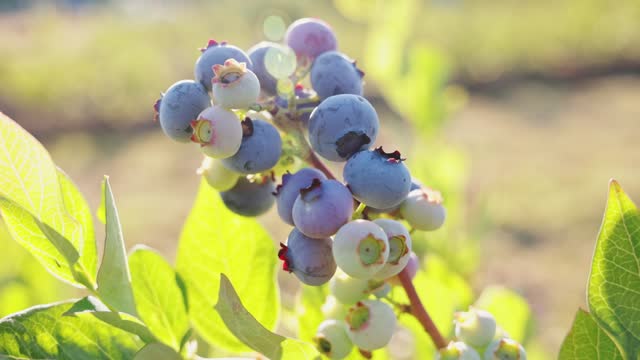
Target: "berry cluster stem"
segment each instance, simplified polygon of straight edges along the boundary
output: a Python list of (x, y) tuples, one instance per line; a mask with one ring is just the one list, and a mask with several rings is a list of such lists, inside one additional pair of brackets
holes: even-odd
[(328, 179), (336, 179), (331, 170), (326, 167), (318, 157), (314, 151), (310, 149), (308, 157), (308, 162), (310, 163), (316, 168), (321, 171), (326, 175)]
[(439, 349), (445, 348), (448, 345), (446, 341), (427, 312), (418, 295), (410, 277), (409, 276), (406, 269), (404, 269), (397, 275), (410, 301), (411, 307), (411, 314), (420, 322), (424, 329), (430, 336), (435, 346)]

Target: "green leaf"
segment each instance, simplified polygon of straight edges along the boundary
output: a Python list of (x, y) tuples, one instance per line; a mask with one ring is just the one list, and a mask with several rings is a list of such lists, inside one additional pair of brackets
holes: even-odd
[(565, 339), (562, 345), (559, 356), (559, 360), (621, 360), (623, 358), (615, 344), (602, 328), (601, 329), (591, 315), (580, 308), (576, 314), (572, 327)]
[[(87, 225), (82, 201), (76, 189), (66, 178), (60, 183), (61, 177), (48, 153), (38, 141), (11, 119), (0, 113), (0, 198), (4, 199), (0, 208), (10, 233), (15, 240), (29, 251), (54, 276), (75, 286), (82, 286), (92, 287), (95, 279), (95, 246), (91, 227)], [(42, 228), (51, 228), (64, 242), (51, 243), (59, 239), (49, 239)], [(72, 216), (79, 216), (80, 221)]]
[(227, 327), (235, 336), (252, 349), (260, 353), (273, 360), (300, 359), (311, 359), (320, 358), (319, 354), (311, 344), (279, 335), (272, 332), (267, 329), (250, 314), (244, 306), (229, 279), (224, 274), (220, 274), (220, 284), (217, 303), (215, 309), (221, 317)]
[(495, 317), (498, 325), (509, 334), (509, 337), (525, 345), (529, 336), (533, 330), (533, 318), (531, 310), (525, 298), (511, 290), (500, 286), (492, 286), (484, 289), (474, 306), (478, 308), (488, 311)]
[(166, 345), (161, 343), (150, 343), (144, 347), (135, 355), (134, 360), (182, 360), (181, 355)]
[(607, 206), (595, 249), (588, 287), (588, 301), (590, 312), (596, 321), (613, 339), (622, 351), (625, 359), (636, 359), (636, 354), (640, 353), (640, 215), (637, 208), (624, 192), (621, 186), (613, 179), (610, 184)]
[(328, 294), (327, 286), (303, 286), (298, 298), (298, 304), (296, 308), (298, 323), (298, 335), (302, 341), (312, 341), (318, 327), (325, 319), (321, 309)]
[(113, 309), (134, 315), (136, 314), (135, 305), (131, 283), (131, 278), (128, 265), (122, 231), (114, 199), (107, 176), (104, 181), (104, 191), (103, 195), (105, 204), (106, 224), (106, 235), (104, 252), (101, 265), (97, 277), (98, 287), (97, 291), (103, 301)]
[(151, 343), (157, 341), (153, 334), (149, 330), (139, 319), (129, 314), (110, 311), (107, 306), (95, 297), (89, 296), (77, 301), (70, 309), (66, 311), (64, 315), (74, 315), (82, 318), (83, 316), (93, 317), (110, 325), (136, 335), (146, 343)]
[(63, 316), (74, 304), (67, 302), (61, 303), (37, 306), (7, 317), (0, 320), (0, 357), (39, 359), (68, 359), (72, 360), (91, 359), (131, 359), (142, 344), (138, 337), (97, 320), (90, 317)]
[(133, 293), (138, 314), (157, 338), (177, 351), (181, 349), (181, 342), (189, 327), (189, 322), (181, 290), (176, 282), (176, 274), (172, 267), (166, 262), (162, 256), (149, 248), (137, 247), (129, 256), (129, 264), (131, 272)]
[(211, 344), (230, 351), (239, 352), (246, 351), (247, 347), (234, 336), (224, 325), (223, 321), (213, 307), (217, 301), (220, 273), (226, 274), (235, 285), (249, 312), (268, 329), (274, 329), (278, 317), (279, 307), (278, 288), (275, 275), (276, 250), (270, 237), (255, 219), (239, 216), (226, 209), (220, 198), (219, 194), (203, 180), (194, 206), (186, 222), (180, 241), (177, 257), (177, 271), (186, 284), (189, 314), (192, 323), (200, 335)]

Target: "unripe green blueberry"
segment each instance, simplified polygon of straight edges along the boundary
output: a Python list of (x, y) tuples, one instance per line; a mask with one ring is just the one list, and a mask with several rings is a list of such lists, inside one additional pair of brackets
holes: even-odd
[(232, 188), (237, 182), (239, 175), (223, 166), (220, 160), (205, 156), (201, 165), (197, 172), (198, 175), (202, 175), (211, 187), (219, 191), (226, 191)]
[(382, 285), (376, 289), (372, 290), (372, 294), (378, 298), (383, 298), (387, 296), (391, 291), (391, 286), (390, 284), (386, 282), (382, 282)]
[(241, 145), (243, 133), (241, 123), (235, 113), (219, 106), (213, 106), (205, 109), (199, 114), (197, 119), (191, 122), (193, 132), (191, 138), (192, 141), (200, 144), (200, 148), (203, 153), (208, 156), (220, 159), (229, 157), (235, 154), (239, 149)]
[(397, 221), (389, 219), (377, 219), (373, 222), (381, 227), (388, 237), (390, 251), (389, 256), (385, 265), (380, 271), (375, 274), (375, 279), (384, 280), (399, 273), (406, 266), (410, 259), (412, 244), (411, 237), (406, 227), (401, 223)]
[(496, 321), (492, 314), (486, 311), (470, 307), (469, 312), (458, 312), (454, 315), (455, 333), (458, 339), (475, 347), (484, 347), (492, 341), (496, 332)]
[(348, 275), (341, 270), (338, 270), (332, 279), (330, 280), (329, 285), (330, 292), (335, 296), (337, 300), (346, 305), (354, 305), (356, 302), (365, 298), (374, 291), (382, 287), (384, 283), (380, 281), (354, 278)]
[(370, 351), (384, 347), (388, 344), (395, 330), (397, 320), (392, 308), (387, 304), (378, 300), (363, 300), (350, 308), (345, 320), (348, 326), (348, 332), (349, 336), (353, 342), (358, 348)]
[(481, 360), (480, 356), (477, 351), (463, 342), (455, 342), (451, 341), (446, 348), (440, 349), (436, 355), (436, 360)]
[(509, 338), (501, 338), (493, 341), (487, 348), (484, 354), (484, 360), (526, 360), (527, 358), (525, 350), (521, 344), (514, 340)]
[(319, 352), (321, 353), (330, 359), (342, 359), (348, 356), (352, 349), (353, 345), (347, 333), (347, 330), (345, 322), (340, 320), (325, 320), (320, 324), (315, 337), (313, 339)]
[(366, 220), (354, 220), (344, 225), (339, 229), (334, 238), (333, 253), (336, 263), (344, 272), (354, 278), (367, 279), (371, 279), (379, 271), (383, 268), (389, 255), (389, 246), (387, 237), (384, 231), (376, 223)]
[(343, 304), (339, 301), (338, 301), (336, 297), (332, 295), (328, 295), (325, 300), (324, 304), (320, 307), (325, 319), (333, 319), (340, 320), (344, 319), (347, 314), (348, 307)]
[(400, 212), (403, 218), (408, 221), (411, 226), (416, 229), (426, 231), (436, 230), (442, 226), (446, 217), (446, 211), (442, 203), (442, 197), (440, 193), (424, 186), (423, 188), (412, 190), (401, 205)]

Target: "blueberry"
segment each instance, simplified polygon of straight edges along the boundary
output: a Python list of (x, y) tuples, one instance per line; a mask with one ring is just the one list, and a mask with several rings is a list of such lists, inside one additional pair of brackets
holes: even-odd
[(275, 96), (277, 93), (277, 79), (270, 74), (267, 69), (264, 61), (266, 53), (270, 49), (279, 47), (280, 45), (276, 43), (264, 41), (255, 45), (248, 50), (248, 55), (251, 60), (253, 65), (252, 69), (259, 80), (262, 91), (269, 96)]
[(348, 185), (356, 199), (375, 208), (389, 208), (398, 205), (407, 198), (411, 184), (411, 177), (408, 168), (404, 165), (399, 152), (385, 153), (380, 146), (376, 150), (358, 152), (349, 159), (343, 171), (344, 180)]
[(347, 333), (346, 323), (344, 321), (336, 320), (324, 320), (319, 326), (315, 336), (313, 339), (319, 352), (330, 359), (343, 359), (349, 355), (353, 347), (353, 345)]
[(295, 201), (292, 211), (292, 216), (294, 224), (301, 232), (310, 237), (317, 238), (322, 238), (332, 236), (342, 226), (349, 221), (353, 213), (353, 200), (350, 192), (343, 184), (335, 180), (324, 180), (314, 179), (309, 187), (300, 190), (300, 194)]
[(215, 103), (228, 109), (246, 109), (256, 102), (260, 93), (260, 84), (258, 79), (252, 71), (246, 68), (246, 63), (242, 62), (238, 62), (234, 59), (227, 59), (222, 66), (217, 64), (212, 67), (215, 75), (212, 81), (212, 92)]
[(329, 283), (330, 293), (340, 302), (346, 305), (353, 305), (358, 301), (364, 299), (384, 286), (384, 282), (374, 280), (353, 278), (339, 269)]
[(321, 102), (311, 114), (309, 121), (309, 137), (312, 148), (321, 156), (332, 161), (346, 161), (350, 156), (359, 151), (368, 149), (375, 141), (378, 133), (379, 123), (377, 113), (371, 104), (362, 96), (350, 94), (342, 94), (329, 97)]
[(229, 170), (222, 165), (220, 160), (206, 156), (205, 157), (200, 167), (197, 171), (197, 175), (202, 175), (211, 187), (219, 191), (227, 191), (234, 187), (238, 180), (239, 174), (236, 173)]
[(312, 87), (321, 99), (324, 99), (334, 95), (343, 94), (347, 94), (362, 95), (363, 91), (362, 82), (363, 72), (356, 67), (356, 63), (345, 55), (335, 50), (330, 52), (326, 52), (316, 58), (311, 68), (310, 77)]
[(302, 18), (294, 22), (289, 26), (285, 35), (285, 43), (294, 50), (298, 58), (304, 61), (312, 61), (319, 55), (327, 51), (337, 50), (337, 40), (333, 31), (327, 23), (318, 19), (308, 18)]
[(440, 193), (424, 186), (423, 188), (411, 191), (403, 202), (400, 208), (400, 212), (403, 218), (415, 229), (426, 231), (432, 231), (441, 227), (444, 223), (446, 216), (446, 210), (442, 203), (442, 197)]
[(382, 228), (373, 222), (366, 220), (355, 220), (346, 224), (339, 229), (334, 238), (333, 254), (338, 267), (348, 275), (355, 278), (362, 279), (370, 279), (374, 277), (376, 273), (384, 267), (389, 255), (389, 246), (388, 239)]
[(157, 113), (156, 115), (165, 134), (172, 139), (179, 142), (189, 142), (192, 134), (192, 129), (190, 123), (197, 118), (198, 114), (210, 105), (211, 101), (205, 88), (197, 82), (192, 80), (181, 80), (172, 85), (163, 95), (154, 107)]
[(251, 180), (245, 177), (241, 177), (237, 182), (235, 186), (229, 190), (220, 193), (221, 198), (228, 209), (237, 214), (244, 216), (248, 216), (252, 217), (260, 215), (268, 211), (275, 202), (273, 194), (275, 187), (274, 182), (268, 177), (263, 177), (259, 176), (252, 179)]
[(525, 350), (523, 346), (516, 341), (509, 338), (504, 337), (499, 339), (494, 340), (486, 349), (484, 355), (484, 360), (526, 360), (527, 358)]
[(262, 172), (270, 169), (276, 165), (280, 157), (282, 150), (282, 141), (278, 130), (271, 124), (262, 120), (252, 120), (247, 118), (243, 123), (245, 127), (245, 134), (243, 138), (239, 149), (233, 156), (223, 159), (223, 165), (234, 171), (245, 174), (252, 174)]
[(315, 239), (306, 236), (297, 229), (294, 228), (288, 236), (287, 245), (282, 244), (278, 256), (283, 262), (283, 270), (294, 273), (300, 281), (308, 285), (316, 286), (321, 285), (329, 281), (336, 271), (336, 264), (332, 255), (332, 240), (329, 238)]
[[(304, 88), (301, 84), (297, 84), (294, 91), (297, 100), (305, 100), (310, 98), (316, 96), (316, 93), (312, 90)], [(312, 110), (319, 105), (320, 101), (312, 101), (297, 105), (297, 110)], [(277, 105), (281, 108), (286, 109), (288, 108), (288, 99), (285, 97), (277, 96), (275, 100)], [(298, 117), (301, 122), (303, 126), (307, 127), (309, 120), (311, 112), (306, 111)]]
[(364, 300), (351, 307), (345, 320), (348, 326), (348, 334), (354, 344), (361, 349), (370, 351), (382, 348), (388, 344), (395, 330), (397, 320), (393, 309), (387, 304), (378, 300)]
[(212, 67), (215, 65), (222, 65), (227, 60), (232, 58), (240, 62), (245, 62), (250, 69), (252, 66), (252, 62), (246, 53), (241, 49), (233, 45), (229, 45), (225, 42), (219, 43), (213, 40), (209, 40), (207, 47), (201, 49), (202, 53), (196, 62), (194, 71), (196, 81), (200, 82), (208, 91), (212, 91), (212, 81), (214, 74)]
[(446, 347), (439, 350), (436, 354), (435, 359), (438, 360), (481, 360), (480, 356), (476, 350), (470, 346), (465, 343), (460, 341), (456, 342), (451, 341)]
[(242, 141), (243, 131), (241, 124), (237, 116), (231, 111), (217, 105), (204, 109), (198, 116), (197, 120), (192, 121), (191, 125), (193, 129), (191, 140), (196, 143), (200, 144), (201, 151), (206, 155), (218, 159), (232, 156), (239, 150)]
[(493, 339), (496, 333), (496, 321), (492, 314), (486, 311), (470, 307), (469, 312), (458, 312), (454, 314), (455, 334), (458, 339), (472, 346), (479, 348), (487, 346)]
[(313, 168), (304, 168), (293, 174), (287, 173), (282, 176), (282, 184), (277, 186), (276, 191), (276, 200), (278, 213), (283, 221), (290, 225), (294, 225), (292, 214), (292, 211), (295, 201), (299, 195), (301, 189), (309, 187), (314, 179), (326, 180), (326, 176), (318, 170)]
[(379, 280), (384, 280), (397, 274), (405, 268), (410, 259), (412, 243), (410, 234), (405, 226), (401, 223), (397, 221), (389, 219), (377, 219), (373, 221), (383, 229), (388, 238), (390, 251), (389, 256), (385, 265), (380, 271), (375, 274), (375, 278)]

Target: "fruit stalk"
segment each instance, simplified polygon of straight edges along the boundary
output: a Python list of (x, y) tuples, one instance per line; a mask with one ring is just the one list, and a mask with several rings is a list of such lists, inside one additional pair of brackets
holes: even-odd
[(307, 161), (314, 167), (321, 171), (326, 175), (328, 179), (336, 179), (334, 175), (332, 173), (322, 162), (318, 157), (313, 150), (309, 149), (308, 157)]
[(418, 295), (410, 277), (405, 268), (397, 275), (410, 301), (411, 307), (411, 313), (421, 324), (426, 332), (428, 333), (437, 349), (441, 349), (447, 347), (447, 342), (439, 331), (423, 305)]

